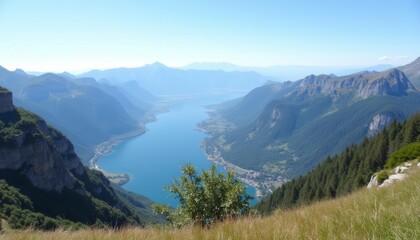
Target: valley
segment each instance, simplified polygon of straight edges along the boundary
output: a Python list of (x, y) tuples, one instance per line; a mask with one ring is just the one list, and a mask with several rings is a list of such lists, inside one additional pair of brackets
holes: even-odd
[[(205, 154), (204, 151), (200, 146), (200, 142), (204, 139), (205, 135), (195, 129), (196, 124), (206, 118), (205, 106), (240, 96), (240, 93), (215, 93), (215, 94), (196, 96), (187, 96), (171, 98), (171, 106), (168, 106), (167, 111), (156, 114), (156, 120), (147, 124), (147, 130), (144, 134), (124, 140), (113, 146), (109, 145), (108, 152), (95, 160), (95, 165), (107, 172), (113, 172), (128, 173), (130, 180), (123, 187), (129, 190), (147, 196), (153, 200), (160, 203), (167, 203), (174, 207), (178, 204), (176, 200), (168, 198), (168, 192), (162, 189), (179, 175), (180, 167), (190, 163), (197, 167), (199, 171), (209, 168), (212, 163)], [(254, 196), (255, 194), (254, 186), (250, 182), (249, 193)], [(225, 172), (224, 166), (215, 162), (218, 166), (218, 171)]]

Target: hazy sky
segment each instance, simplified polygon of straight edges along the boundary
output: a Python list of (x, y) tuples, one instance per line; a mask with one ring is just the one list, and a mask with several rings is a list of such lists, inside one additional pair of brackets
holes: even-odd
[(176, 0), (159, 1), (89, 0), (0, 0), (0, 65), (13, 69), (18, 67), (26, 70), (49, 71), (81, 71), (93, 68), (128, 67), (138, 66), (158, 61), (170, 66), (182, 66), (195, 61), (220, 61), (243, 65), (259, 66), (278, 65), (352, 66), (373, 65), (387, 63), (398, 65), (407, 63), (420, 56), (420, 0), (357, 0), (299, 1), (287, 0), (259, 1), (214, 0), (208, 1), (192, 0), (188, 1)]

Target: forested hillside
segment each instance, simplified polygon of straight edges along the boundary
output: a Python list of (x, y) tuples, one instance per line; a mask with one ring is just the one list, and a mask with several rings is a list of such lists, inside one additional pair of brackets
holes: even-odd
[(378, 134), (371, 138), (365, 138), (360, 144), (347, 147), (344, 151), (337, 155), (331, 157), (327, 157), (321, 164), (304, 176), (299, 177), (285, 184), (276, 190), (269, 196), (261, 201), (256, 207), (261, 213), (269, 213), (278, 208), (289, 208), (318, 201), (322, 199), (333, 198), (347, 194), (363, 186), (367, 185), (372, 174), (383, 168), (391, 154), (402, 147), (414, 142), (420, 142), (420, 113), (418, 113), (402, 123), (393, 121), (389, 127), (384, 129)]

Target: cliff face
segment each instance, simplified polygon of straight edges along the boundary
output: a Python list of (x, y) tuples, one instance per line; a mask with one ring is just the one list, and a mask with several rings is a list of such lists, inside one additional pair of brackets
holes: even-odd
[(3, 144), (0, 145), (0, 169), (8, 169), (17, 170), (28, 178), (34, 186), (48, 191), (52, 190), (61, 192), (65, 186), (70, 189), (76, 188), (76, 176), (81, 176), (84, 172), (84, 168), (80, 160), (74, 152), (73, 145), (62, 134), (48, 126), (45, 121), (40, 118), (21, 109), (16, 110), (13, 105), (11, 93), (4, 89), (0, 93), (0, 105), (2, 106), (0, 114), (0, 119), (2, 123), (0, 134)]
[(395, 118), (392, 114), (388, 114), (383, 113), (375, 115), (369, 125), (368, 132), (368, 136), (371, 137), (379, 133), (383, 128), (388, 126)]
[(0, 86), (0, 113), (4, 113), (12, 111), (15, 109), (13, 105), (12, 97), (12, 93), (7, 90), (8, 89), (2, 88)]
[(391, 69), (387, 71), (378, 73), (374, 72), (364, 72), (343, 77), (333, 77), (329, 75), (319, 75), (317, 76), (311, 75), (301, 80), (299, 87), (296, 91), (299, 94), (305, 94), (309, 96), (313, 96), (320, 94), (336, 98), (343, 95), (350, 94), (354, 94), (357, 98), (365, 99), (371, 96), (384, 95), (390, 95), (399, 96), (406, 95), (408, 91), (416, 91), (416, 89), (402, 71), (395, 69)]

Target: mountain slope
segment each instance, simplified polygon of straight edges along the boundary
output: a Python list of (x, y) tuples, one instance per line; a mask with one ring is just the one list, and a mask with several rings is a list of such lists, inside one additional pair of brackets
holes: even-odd
[(404, 72), (405, 74), (410, 80), (417, 89), (420, 89), (420, 57), (414, 61), (404, 66), (399, 67), (398, 69)]
[(366, 138), (358, 145), (352, 145), (336, 156), (328, 157), (319, 165), (313, 170), (306, 175), (295, 179), (283, 185), (277, 189), (268, 197), (262, 200), (256, 207), (261, 213), (268, 213), (279, 207), (286, 208), (294, 207), (298, 205), (307, 204), (327, 198), (332, 198), (348, 194), (348, 193), (367, 185), (372, 174), (383, 168), (393, 152), (411, 143), (420, 141), (420, 113), (413, 116), (403, 123), (393, 122), (388, 129), (384, 129), (374, 137), (370, 139)]
[[(100, 172), (87, 169), (74, 152), (73, 146), (67, 138), (56, 130), (48, 126), (45, 121), (36, 115), (19, 108), (15, 109), (12, 103), (12, 94), (2, 87), (0, 93), (0, 176), (3, 181), (1, 185), (5, 191), (1, 193), (0, 210), (1, 216), (9, 220), (13, 227), (18, 228), (32, 226), (42, 228), (54, 228), (58, 226), (81, 224), (91, 225), (95, 224), (113, 226), (119, 226), (129, 224), (138, 224), (142, 223), (141, 216), (121, 200), (110, 186), (110, 182)], [(37, 216), (42, 220), (31, 219)], [(7, 197), (13, 195), (13, 200)]]
[[(366, 136), (372, 136), (394, 119), (401, 120), (420, 110), (420, 95), (403, 72), (396, 69), (392, 69), (382, 72), (363, 72), (341, 77), (329, 75), (312, 75), (295, 82), (276, 83), (263, 86), (253, 90), (234, 106), (230, 106), (216, 110), (216, 116), (226, 122), (221, 131), (210, 129), (213, 118), (201, 125), (210, 133), (210, 137), (205, 140), (206, 153), (213, 156), (216, 148), (224, 160), (246, 169), (257, 171), (258, 178), (252, 177), (258, 187), (279, 184), (286, 180), (302, 175), (314, 167), (327, 156), (338, 153), (347, 146), (360, 141)], [(268, 183), (269, 179), (278, 179), (273, 182)], [(270, 190), (265, 188), (266, 193)]]

